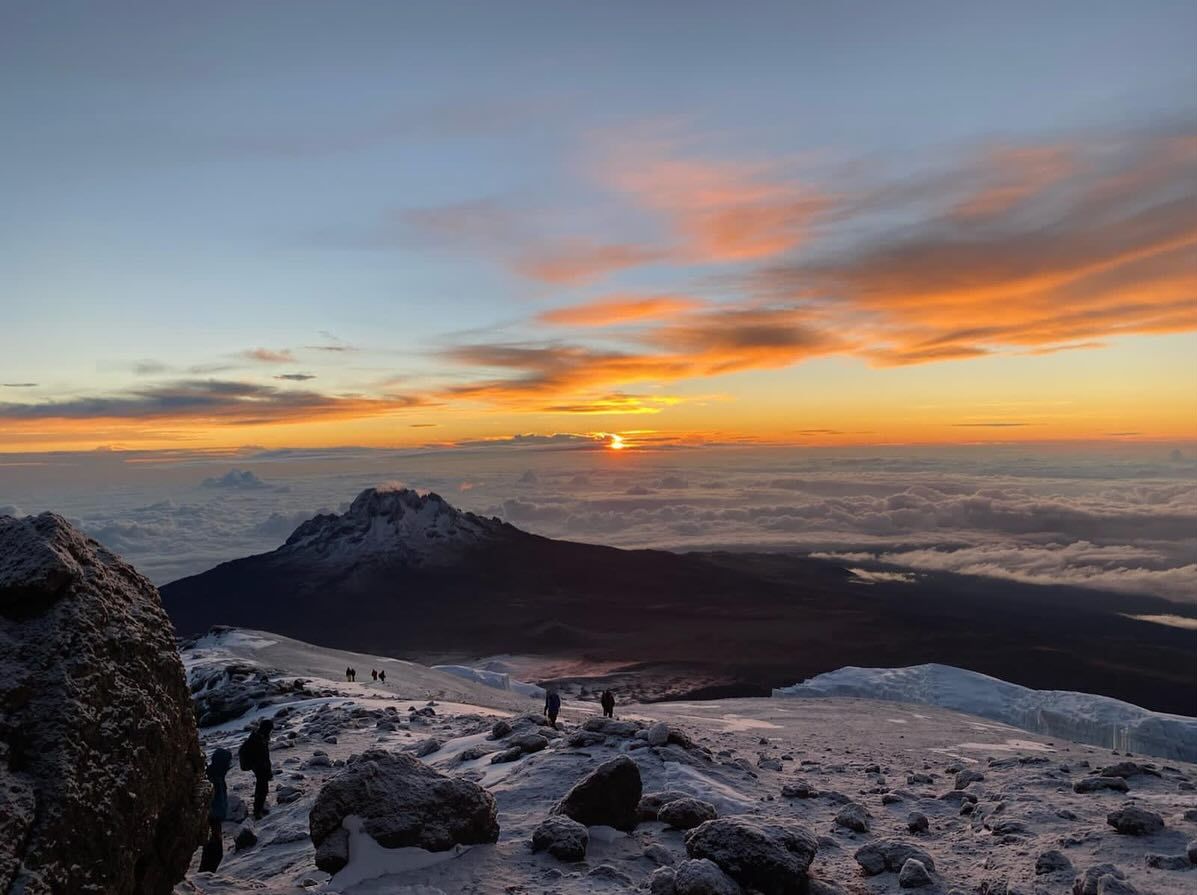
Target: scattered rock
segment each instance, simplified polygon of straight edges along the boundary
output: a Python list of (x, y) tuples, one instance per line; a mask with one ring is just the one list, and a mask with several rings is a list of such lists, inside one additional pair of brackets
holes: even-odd
[(678, 865), (675, 870), (674, 889), (676, 895), (742, 895), (742, 887), (711, 860), (705, 859), (687, 860)]
[(1099, 771), (1100, 776), (1128, 778), (1143, 775), (1149, 775), (1160, 777), (1160, 773), (1153, 768), (1134, 762), (1125, 761), (1103, 768)]
[(983, 773), (968, 769), (960, 771), (955, 777), (954, 788), (958, 790), (962, 790), (972, 783), (984, 781), (985, 778)]
[(1144, 856), (1145, 865), (1150, 868), (1174, 871), (1186, 871), (1192, 868), (1192, 864), (1187, 855), (1169, 855), (1149, 853)]
[(674, 864), (676, 859), (672, 852), (664, 846), (658, 843), (652, 843), (644, 847), (642, 854), (647, 858), (657, 864), (663, 866), (669, 866)]
[(354, 814), (363, 820), (363, 830), (385, 848), (416, 846), (432, 851), (444, 851), (458, 844), (494, 843), (499, 835), (494, 797), (473, 782), (442, 775), (409, 754), (370, 750), (346, 766), (345, 770), (323, 786), (309, 815), (310, 836), (317, 849), (317, 867), (334, 874), (345, 865), (338, 854), (320, 854), (320, 844), (341, 827), (344, 818)]
[(1036, 861), (1035, 870), (1036, 875), (1043, 875), (1066, 871), (1071, 873), (1075, 871), (1072, 863), (1060, 850), (1050, 850), (1039, 855)]
[(303, 794), (303, 790), (295, 786), (283, 784), (276, 789), (275, 797), (277, 804), (284, 805), (292, 803), (298, 800)]
[(614, 736), (622, 738), (633, 737), (640, 728), (635, 722), (623, 721), (601, 717), (589, 718), (583, 725), (584, 730), (608, 736)]
[(678, 790), (668, 790), (644, 794), (638, 804), (637, 811), (640, 821), (657, 821), (659, 809), (667, 803), (691, 797), (689, 793)]
[(584, 860), (589, 840), (589, 833), (585, 826), (563, 815), (554, 815), (545, 819), (534, 831), (532, 837), (532, 848), (534, 852), (545, 851), (562, 861), (573, 862)]
[(633, 829), (638, 821), (637, 809), (641, 799), (642, 787), (640, 773), (636, 763), (626, 756), (620, 756), (603, 763), (576, 784), (552, 810), (553, 814), (563, 814), (587, 826), (604, 824), (626, 831)]
[(1107, 814), (1107, 824), (1114, 827), (1117, 832), (1126, 835), (1150, 835), (1162, 830), (1165, 825), (1161, 816), (1153, 812), (1134, 805), (1127, 805), (1116, 811)]
[(1124, 778), (1118, 777), (1111, 777), (1098, 776), (1084, 778), (1075, 782), (1073, 786), (1074, 792), (1083, 794), (1109, 790), (1120, 792), (1127, 792), (1129, 788)]
[(685, 830), (689, 830), (717, 817), (717, 812), (714, 806), (705, 801), (688, 797), (669, 802), (663, 805), (658, 812), (657, 819), (671, 827)]
[(795, 782), (784, 784), (781, 791), (782, 796), (788, 798), (808, 799), (818, 797), (818, 791), (809, 783), (805, 781), (795, 781)]
[(933, 884), (933, 878), (925, 865), (919, 859), (911, 857), (903, 863), (899, 873), (899, 885), (903, 888), (918, 888)]
[(691, 858), (708, 858), (742, 886), (758, 890), (766, 895), (790, 895), (804, 889), (807, 871), (817, 851), (817, 839), (801, 825), (779, 821), (771, 822), (748, 816), (732, 816), (709, 821), (686, 834), (686, 851)]
[(234, 846), (237, 851), (242, 851), (250, 848), (257, 844), (258, 840), (258, 836), (252, 826), (247, 823), (242, 825), (238, 830), (234, 837)]
[(877, 840), (861, 847), (854, 854), (854, 858), (868, 876), (872, 876), (886, 871), (899, 872), (908, 859), (915, 858), (921, 862), (926, 870), (934, 872), (935, 863), (929, 854), (920, 848), (903, 842), (888, 840)]
[(512, 724), (505, 719), (500, 719), (493, 724), (490, 735), (491, 739), (497, 740), (507, 736), (512, 732)]
[(927, 832), (929, 828), (929, 822), (925, 814), (914, 812), (908, 815), (907, 822), (908, 831), (913, 834)]
[(869, 832), (871, 815), (862, 805), (853, 802), (846, 805), (836, 814), (835, 823), (846, 828), (859, 833)]
[(673, 867), (663, 866), (655, 870), (649, 878), (649, 889), (650, 895), (676, 895), (676, 873)]
[(417, 757), (424, 757), (440, 750), (443, 744), (441, 740), (432, 737), (419, 741), (414, 750)]
[(1098, 885), (1101, 878), (1109, 876), (1119, 880), (1125, 880), (1125, 874), (1119, 867), (1109, 863), (1102, 863), (1089, 868), (1074, 880), (1073, 889), (1074, 895), (1098, 895)]
[(185, 875), (193, 853), (204, 842), (210, 793), (196, 731), (195, 711), (169, 621), (155, 587), (132, 567), (52, 513), (18, 519), (0, 515), (0, 892), (108, 892), (169, 893)]

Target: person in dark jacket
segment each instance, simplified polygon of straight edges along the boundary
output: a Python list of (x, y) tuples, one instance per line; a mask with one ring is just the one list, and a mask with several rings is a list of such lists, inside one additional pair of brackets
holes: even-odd
[(554, 690), (547, 690), (544, 713), (555, 730), (557, 725), (557, 719), (561, 705), (561, 699), (559, 694)]
[(228, 818), (229, 806), (226, 777), (231, 765), (232, 755), (228, 749), (218, 748), (213, 752), (206, 770), (206, 776), (214, 788), (209, 813), (209, 839), (204, 847), (199, 868), (200, 872), (213, 872), (217, 870), (223, 858), (223, 837), (222, 824)]
[(270, 735), (273, 729), (273, 721), (267, 717), (261, 721), (243, 745), (242, 765), (255, 775), (255, 784), (253, 814), (255, 821), (270, 812), (265, 806), (270, 782), (273, 776), (269, 747)]
[(372, 679), (375, 681), (379, 680), (378, 679), (378, 672), (375, 668), (371, 670)]
[(602, 694), (600, 701), (604, 717), (612, 718), (615, 705), (615, 697), (611, 691), (607, 688)]
[(378, 678), (379, 682), (385, 684), (386, 679), (386, 675), (385, 670), (380, 670), (378, 674)]

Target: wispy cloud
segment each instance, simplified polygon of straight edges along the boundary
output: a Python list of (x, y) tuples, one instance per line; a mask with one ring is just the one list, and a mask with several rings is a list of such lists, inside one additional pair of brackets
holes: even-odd
[(258, 348), (248, 349), (242, 353), (242, 357), (247, 359), (264, 363), (278, 364), (279, 363), (292, 363), (295, 359), (292, 353), (289, 349), (276, 350), (259, 347)]

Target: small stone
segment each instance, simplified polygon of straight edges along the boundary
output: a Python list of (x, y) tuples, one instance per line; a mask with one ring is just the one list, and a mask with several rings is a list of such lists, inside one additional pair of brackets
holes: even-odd
[(714, 806), (707, 802), (693, 798), (683, 798), (664, 804), (658, 812), (658, 820), (673, 828), (687, 830), (694, 828), (707, 821), (715, 819), (718, 815)]
[(924, 864), (916, 858), (908, 858), (903, 865), (899, 873), (899, 885), (903, 888), (917, 888), (933, 884), (931, 875)]
[(871, 815), (863, 806), (853, 802), (846, 805), (837, 813), (835, 820), (837, 824), (859, 833), (869, 832)]
[(908, 831), (912, 833), (921, 833), (926, 832), (929, 828), (929, 822), (925, 814), (914, 812), (908, 815), (907, 822)]
[(1109, 777), (1096, 776), (1084, 778), (1075, 782), (1073, 786), (1074, 792), (1082, 794), (1110, 790), (1121, 792), (1127, 792), (1129, 788), (1124, 778), (1118, 777)]
[(667, 723), (658, 721), (650, 726), (647, 730), (646, 735), (646, 739), (649, 745), (656, 747), (665, 745), (669, 741), (670, 729)]
[(562, 861), (574, 862), (584, 860), (588, 846), (589, 836), (587, 828), (581, 824), (563, 815), (554, 815), (545, 819), (534, 831), (532, 837), (532, 848), (534, 852), (545, 851)]
[(1070, 860), (1059, 850), (1050, 850), (1039, 855), (1036, 861), (1035, 870), (1036, 875), (1043, 875), (1060, 872), (1073, 872), (1074, 868)]
[(1151, 868), (1164, 870), (1179, 871), (1189, 870), (1192, 865), (1187, 855), (1169, 855), (1149, 853), (1144, 856), (1145, 865)]
[(689, 860), (677, 865), (675, 872), (674, 889), (676, 895), (742, 895), (742, 888), (711, 860), (705, 859)]
[(984, 781), (984, 774), (968, 769), (960, 771), (955, 778), (954, 788), (958, 790), (962, 790), (972, 783)]
[(234, 845), (238, 852), (252, 847), (259, 841), (255, 831), (248, 823), (239, 828), (234, 837)]

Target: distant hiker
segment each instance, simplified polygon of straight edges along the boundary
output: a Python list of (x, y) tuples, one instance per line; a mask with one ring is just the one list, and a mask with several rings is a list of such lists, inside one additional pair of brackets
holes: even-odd
[(556, 726), (557, 719), (561, 705), (561, 699), (558, 693), (554, 690), (548, 690), (546, 694), (544, 713), (555, 730)]
[(353, 678), (353, 668), (347, 667), (345, 674), (347, 681), (352, 682)]
[(378, 674), (378, 678), (379, 682), (385, 684), (386, 677), (385, 670), (380, 670)]
[(269, 748), (269, 738), (274, 726), (271, 719), (267, 718), (262, 720), (241, 746), (239, 752), (240, 769), (253, 772), (255, 779), (253, 816), (256, 821), (269, 812), (265, 805), (269, 782), (273, 776)]
[(373, 669), (372, 670), (371, 672), (373, 680), (376, 681), (379, 679), (379, 674), (377, 670)]
[(350, 677), (351, 681), (356, 682), (356, 669), (351, 667), (350, 672)]
[(602, 693), (600, 702), (603, 710), (603, 717), (612, 718), (615, 705), (615, 698), (611, 690), (607, 689)]
[(213, 872), (217, 870), (223, 858), (223, 841), (222, 824), (228, 817), (229, 809), (226, 776), (231, 765), (232, 755), (228, 749), (218, 748), (213, 752), (205, 773), (214, 788), (208, 817), (209, 827), (209, 839), (203, 848), (199, 870), (203, 872)]

